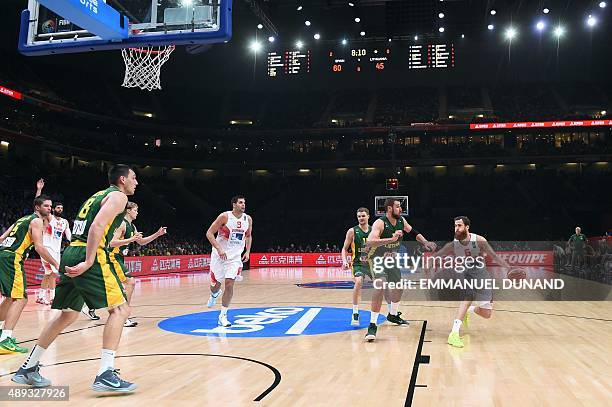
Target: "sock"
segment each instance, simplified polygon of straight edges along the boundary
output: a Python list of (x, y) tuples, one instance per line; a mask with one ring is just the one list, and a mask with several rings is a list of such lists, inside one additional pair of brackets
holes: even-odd
[(42, 355), (46, 349), (36, 344), (30, 353), (30, 354), (22, 366), (22, 368), (27, 369), (31, 368), (38, 364)]
[(462, 324), (462, 321), (457, 319), (455, 319), (453, 323), (453, 325), (452, 332), (457, 333), (459, 333), (460, 328)]
[(377, 322), (379, 314), (380, 313), (376, 312), (371, 311), (370, 314), (370, 323), (373, 324), (377, 325)]
[(475, 312), (475, 308), (477, 307), (473, 306), (469, 306), (468, 311), (469, 312), (473, 313)]
[(214, 294), (211, 290), (211, 294), (210, 294), (212, 298), (217, 298), (219, 295), (220, 294), (221, 290), (219, 290), (215, 293)]
[(106, 349), (102, 349), (101, 356), (101, 361), (100, 368), (97, 374), (98, 376), (105, 372), (106, 370), (115, 368), (114, 367), (114, 363), (115, 351)]
[(389, 312), (390, 314), (392, 309), (392, 305), (391, 303), (387, 303), (388, 314)]
[(2, 332), (2, 334), (0, 336), (0, 341), (2, 341), (4, 340), (8, 337), (12, 337), (12, 330), (7, 330), (5, 328)]
[(393, 302), (391, 303), (390, 312), (388, 312), (392, 315), (397, 315), (399, 307), (399, 302)]
[(357, 305), (353, 305), (352, 308), (353, 314), (358, 314), (359, 312), (359, 306)]
[(2, 321), (4, 320), (0, 321), (0, 330), (4, 328), (4, 321)]
[(221, 311), (220, 315), (222, 316), (226, 316), (228, 311), (228, 307), (223, 306), (221, 307)]
[(53, 289), (51, 290), (50, 291), (50, 300), (53, 301), (55, 296), (55, 290)]

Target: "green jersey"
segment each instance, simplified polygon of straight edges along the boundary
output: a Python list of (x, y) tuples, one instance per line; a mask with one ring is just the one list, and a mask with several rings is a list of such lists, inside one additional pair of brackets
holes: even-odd
[(353, 242), (351, 246), (352, 250), (352, 261), (353, 267), (359, 266), (362, 267), (369, 267), (367, 256), (367, 252), (365, 246), (367, 239), (372, 229), (369, 224), (367, 232), (364, 232), (359, 225), (353, 227), (354, 235)]
[[(100, 210), (102, 202), (110, 193), (120, 190), (114, 185), (106, 189), (98, 192), (93, 195), (81, 206), (74, 222), (72, 234), (72, 242), (76, 242), (87, 243), (87, 238), (90, 226)], [(125, 211), (115, 217), (105, 228), (99, 247), (107, 250), (110, 242), (116, 229), (120, 226), (124, 218)]]
[[(392, 225), (387, 216), (380, 217), (384, 224), (384, 228), (380, 236), (381, 239), (391, 238), (395, 232), (399, 230), (402, 231), (404, 230), (404, 221), (402, 216), (397, 221), (395, 225), (396, 226)], [(398, 241), (381, 246), (381, 251), (383, 247), (386, 252), (392, 251), (393, 252), (397, 252), (401, 244), (401, 238)]]
[(13, 253), (26, 258), (33, 245), (33, 241), (29, 230), (30, 224), (33, 220), (38, 218), (38, 214), (30, 214), (32, 215), (25, 216), (16, 221), (11, 230), (11, 231), (4, 241), (0, 245), (0, 251), (5, 251)]
[[(123, 223), (125, 224), (125, 231), (123, 239), (128, 239), (132, 237), (136, 233), (136, 229), (134, 225), (130, 222), (124, 219)], [(129, 244), (127, 244), (122, 246), (113, 248), (112, 253), (122, 258), (128, 254)]]

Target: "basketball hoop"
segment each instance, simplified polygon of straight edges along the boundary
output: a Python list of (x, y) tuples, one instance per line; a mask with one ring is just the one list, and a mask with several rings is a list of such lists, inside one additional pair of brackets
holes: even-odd
[(160, 76), (161, 68), (168, 59), (175, 48), (174, 44), (169, 46), (162, 46), (122, 49), (122, 54), (125, 64), (126, 69), (122, 87), (133, 88), (137, 87), (141, 89), (150, 91), (156, 89), (161, 89)]

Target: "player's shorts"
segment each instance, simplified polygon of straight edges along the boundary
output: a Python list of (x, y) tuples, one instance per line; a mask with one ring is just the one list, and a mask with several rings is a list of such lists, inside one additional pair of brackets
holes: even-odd
[[(479, 306), (483, 308), (487, 308), (491, 309), (493, 307), (486, 304), (492, 304), (493, 296), (493, 291), (491, 287), (479, 288), (471, 288), (467, 287), (462, 293), (463, 298), (472, 300)], [(482, 280), (491, 279), (491, 276), (485, 268), (473, 268), (465, 271), (462, 275), (464, 280), (482, 283)]]
[(210, 271), (211, 269), (211, 282), (214, 283), (220, 282), (227, 278), (228, 279), (235, 279), (242, 272), (243, 264), (240, 257), (237, 259), (233, 259), (223, 260), (217, 255), (214, 252), (211, 256)]
[[(59, 271), (56, 269), (49, 263), (43, 259), (41, 259), (41, 262), (46, 276), (47, 275), (51, 275), (52, 273), (59, 274)], [(49, 254), (59, 263), (61, 259), (61, 257), (60, 253), (53, 250), (54, 249), (46, 248)]]
[(52, 304), (53, 309), (81, 311), (85, 302), (89, 309), (95, 309), (114, 308), (126, 302), (127, 298), (123, 286), (112, 265), (107, 251), (101, 248), (97, 248), (96, 259), (91, 267), (81, 275), (73, 278), (64, 275), (66, 266), (73, 266), (85, 260), (86, 254), (86, 243), (74, 242), (64, 251), (60, 265), (60, 281), (56, 288), (55, 297)]
[(357, 264), (353, 264), (352, 267), (352, 272), (354, 277), (368, 277), (372, 280), (372, 274), (370, 269), (368, 265)]
[(4, 250), (0, 252), (0, 291), (5, 298), (20, 299), (27, 298), (26, 275), (24, 265), (24, 260), (22, 256), (18, 255), (11, 251)]
[(109, 257), (111, 262), (111, 265), (114, 269), (121, 282), (124, 283), (129, 278), (133, 278), (129, 271), (125, 265), (124, 259), (121, 254), (109, 253)]

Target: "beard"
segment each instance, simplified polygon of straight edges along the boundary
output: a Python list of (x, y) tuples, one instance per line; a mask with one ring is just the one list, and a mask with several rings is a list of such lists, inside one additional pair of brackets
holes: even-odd
[(392, 216), (395, 219), (399, 219), (401, 216), (401, 214), (397, 214), (394, 212), (393, 211)]
[(455, 233), (455, 238), (458, 240), (463, 240), (467, 238), (468, 232), (466, 231), (461, 232)]
[(53, 211), (52, 214), (57, 217), (61, 217), (61, 216), (63, 212), (61, 211)]

